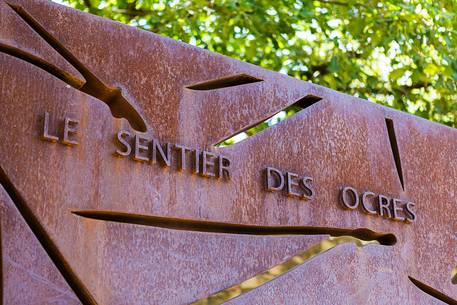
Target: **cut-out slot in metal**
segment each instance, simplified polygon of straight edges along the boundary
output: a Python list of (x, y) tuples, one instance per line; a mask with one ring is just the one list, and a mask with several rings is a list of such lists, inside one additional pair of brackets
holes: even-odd
[(134, 107), (123, 95), (120, 88), (110, 87), (102, 81), (83, 64), (50, 33), (24, 9), (18, 5), (8, 4), (22, 20), (54, 49), (84, 77), (85, 82), (80, 81), (75, 77), (51, 64), (31, 54), (8, 45), (0, 44), (0, 52), (7, 54), (25, 61), (47, 72), (65, 82), (74, 88), (94, 97), (108, 105), (114, 118), (125, 118), (133, 128), (141, 132), (147, 132), (147, 127), (144, 120), (139, 113)]
[(410, 281), (417, 287), (425, 293), (449, 305), (457, 305), (457, 300), (454, 299), (441, 292), (430, 286), (410, 276), (409, 277)]
[(388, 133), (389, 137), (389, 140), (396, 167), (396, 168), (401, 185), (403, 190), (405, 189), (401, 161), (398, 145), (396, 136), (395, 131), (394, 124), (392, 119), (386, 118), (385, 120)]
[(39, 221), (30, 209), (23, 197), (10, 180), (1, 166), (0, 167), (0, 184), (5, 190), (8, 195), (27, 224), (58, 270), (83, 305), (97, 305), (97, 303), (83, 283), (77, 276), (75, 272), (71, 268), (69, 264), (65, 259), (63, 255), (50, 237)]
[(82, 210), (78, 211), (72, 211), (72, 214), (85, 218), (100, 220), (149, 226), (177, 230), (213, 233), (236, 234), (270, 236), (299, 235), (320, 235), (343, 236), (351, 236), (363, 240), (370, 241), (374, 240), (383, 245), (394, 245), (397, 240), (395, 235), (390, 233), (380, 233), (364, 228), (353, 229), (309, 226), (268, 226), (240, 224), (189, 219), (127, 213), (114, 211), (92, 210)]
[(76, 89), (81, 89), (85, 82), (73, 76), (69, 73), (46, 61), (32, 54), (22, 50), (15, 47), (0, 43), (0, 52), (22, 60), (27, 62), (41, 69), (63, 81)]
[(346, 244), (354, 244), (358, 247), (362, 247), (371, 244), (380, 244), (376, 241), (365, 241), (349, 236), (342, 236), (338, 237), (331, 237), (290, 258), (283, 262), (272, 267), (267, 270), (252, 277), (240, 283), (215, 293), (204, 299), (199, 300), (190, 304), (191, 305), (219, 305), (225, 303), (250, 291), (268, 283), (280, 277), (302, 265), (314, 258), (324, 253), (329, 251), (339, 245)]
[(457, 285), (457, 267), (454, 267), (451, 272), (451, 282), (452, 284)]
[(204, 90), (202, 91), (212, 90), (243, 85), (264, 81), (263, 80), (246, 74), (245, 74), (240, 74), (221, 78), (207, 81), (192, 85), (185, 87), (192, 90)]
[(239, 234), (263, 236), (294, 235), (331, 235), (332, 237), (323, 241), (307, 250), (245, 281), (216, 293), (204, 299), (197, 301), (189, 305), (215, 305), (222, 304), (232, 299), (259, 287), (281, 276), (316, 256), (344, 243), (352, 243), (360, 247), (369, 244), (378, 244), (386, 246), (391, 246), (397, 243), (396, 235), (389, 233), (380, 233), (364, 228), (353, 229), (304, 226), (269, 226), (249, 225), (207, 221), (188, 219), (136, 214), (122, 212), (95, 210), (72, 211), (73, 214), (84, 218), (157, 227), (168, 229), (199, 232), (231, 234)]
[(300, 111), (320, 101), (322, 98), (312, 95), (307, 95), (294, 103), (279, 111), (267, 118), (268, 119), (263, 120), (236, 132), (225, 139), (214, 145), (217, 147), (226, 147), (235, 144), (264, 130), (275, 125), (280, 122), (285, 120), (291, 117)]

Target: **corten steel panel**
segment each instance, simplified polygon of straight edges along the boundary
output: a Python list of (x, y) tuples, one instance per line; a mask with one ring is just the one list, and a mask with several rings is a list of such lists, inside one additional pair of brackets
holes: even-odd
[(46, 253), (35, 236), (27, 225), (12, 201), (2, 187), (0, 187), (0, 215), (2, 239), (3, 295), (3, 300), (4, 304), (34, 304), (38, 305), (47, 304), (63, 304), (76, 305), (81, 304), (76, 296), (72, 291)]
[[(221, 304), (208, 296), (244, 281), (328, 238), (314, 233), (349, 235), (366, 240), (395, 235), (396, 243), (384, 240), (358, 249), (351, 243), (337, 246), (273, 280), (226, 302), (234, 304), (441, 304), (436, 297), (456, 305), (457, 291), (451, 282), (451, 271), (457, 263), (455, 211), (457, 134), (455, 130), (324, 88), (149, 33), (73, 10), (45, 1), (0, 1), (0, 154), (1, 208), (2, 299), (4, 305), (49, 304), (119, 305), (162, 304)], [(121, 129), (146, 138), (216, 153), (230, 159), (230, 179), (205, 178), (192, 173), (192, 166), (177, 171), (176, 150), (170, 167), (115, 156), (115, 150), (123, 148), (115, 137)], [(415, 203), (416, 222), (406, 223), (343, 208), (339, 192), (346, 186)], [(314, 197), (307, 201), (285, 196), (283, 192), (265, 192), (264, 171), (267, 166), (313, 178)], [(301, 99), (311, 95), (314, 103), (285, 121), (231, 146), (219, 148), (215, 144), (265, 119)], [(78, 119), (77, 146), (70, 146), (41, 140), (46, 113), (49, 113), (49, 131), (62, 136), (64, 118)], [(284, 230), (299, 230), (300, 234), (275, 236), (272, 226), (284, 226)], [(250, 230), (250, 234), (237, 234), (239, 230)], [(356, 229), (374, 230), (372, 235)], [(226, 224), (253, 225), (248, 228)]]

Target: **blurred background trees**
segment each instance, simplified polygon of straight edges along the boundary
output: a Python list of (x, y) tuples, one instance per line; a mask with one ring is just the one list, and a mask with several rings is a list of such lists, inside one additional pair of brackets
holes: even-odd
[(457, 0), (406, 0), (402, 1), (344, 0), (299, 1), (293, 0), (54, 0), (60, 3), (94, 14), (109, 18), (267, 68), (404, 111), (457, 128)]

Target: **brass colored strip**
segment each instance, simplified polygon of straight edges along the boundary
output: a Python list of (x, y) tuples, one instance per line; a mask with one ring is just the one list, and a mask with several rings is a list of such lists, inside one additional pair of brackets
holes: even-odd
[(236, 285), (230, 287), (211, 295), (204, 299), (199, 300), (188, 305), (219, 305), (249, 292), (250, 291), (268, 283), (296, 268), (315, 257), (328, 251), (341, 244), (352, 243), (358, 247), (362, 247), (369, 244), (380, 244), (376, 241), (365, 241), (349, 236), (342, 236), (338, 237), (331, 237), (322, 241), (308, 249), (273, 267), (259, 274)]

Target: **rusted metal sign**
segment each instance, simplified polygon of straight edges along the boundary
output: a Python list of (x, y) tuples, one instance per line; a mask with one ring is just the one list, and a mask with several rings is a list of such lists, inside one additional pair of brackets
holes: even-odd
[[(82, 304), (86, 305), (273, 304), (457, 304), (454, 268), (457, 264), (456, 240), (457, 134), (455, 130), (324, 88), (133, 28), (69, 9), (46, 1), (0, 0), (0, 142), (1, 298), (4, 305)], [(292, 105), (303, 109), (292, 117), (226, 148), (216, 145)]]

